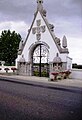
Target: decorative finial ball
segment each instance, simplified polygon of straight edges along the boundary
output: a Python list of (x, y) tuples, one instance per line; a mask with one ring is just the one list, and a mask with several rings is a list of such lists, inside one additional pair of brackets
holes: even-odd
[(37, 0), (37, 3), (43, 3), (43, 0)]

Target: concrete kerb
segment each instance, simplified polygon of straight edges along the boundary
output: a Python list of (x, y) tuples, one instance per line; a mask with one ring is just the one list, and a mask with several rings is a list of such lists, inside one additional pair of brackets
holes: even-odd
[(40, 77), (30, 76), (26, 76), (12, 75), (8, 76), (10, 75), (0, 75), (1, 78), (7, 78), (14, 81), (23, 82), (21, 83), (35, 82), (37, 84), (43, 83), (47, 83), (49, 85), (54, 85), (59, 86), (63, 85), (61, 86), (73, 87), (77, 87), (82, 88), (82, 80), (68, 79), (55, 81), (55, 82), (47, 80), (50, 78)]

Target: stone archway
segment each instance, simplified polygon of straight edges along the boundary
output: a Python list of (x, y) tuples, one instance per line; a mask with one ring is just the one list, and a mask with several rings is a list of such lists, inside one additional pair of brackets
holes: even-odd
[(33, 45), (30, 51), (30, 58), (32, 66), (31, 67), (31, 72), (33, 76), (45, 77), (49, 76), (49, 47), (47, 45), (40, 43)]

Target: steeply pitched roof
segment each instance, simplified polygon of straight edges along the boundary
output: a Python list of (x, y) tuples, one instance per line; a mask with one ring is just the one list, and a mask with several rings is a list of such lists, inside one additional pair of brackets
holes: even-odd
[[(60, 39), (56, 37), (54, 32), (51, 31), (49, 22), (48, 21), (46, 17), (46, 10), (43, 9), (43, 6), (41, 11), (41, 8), (39, 11), (38, 7), (36, 12), (35, 12), (33, 21), (27, 35), (26, 39), (24, 43), (24, 46), (25, 46), (26, 43), (30, 34), (32, 28), (38, 13), (39, 12), (45, 23), (48, 29), (50, 34), (51, 34), (52, 38), (54, 41), (60, 53), (69, 53), (67, 48), (65, 49), (62, 48), (60, 43)], [(24, 48), (24, 47), (23, 47), (23, 48)]]

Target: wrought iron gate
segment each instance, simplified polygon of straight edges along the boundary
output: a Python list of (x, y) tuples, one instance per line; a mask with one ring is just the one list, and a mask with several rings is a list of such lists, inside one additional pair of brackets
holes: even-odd
[(47, 77), (49, 76), (49, 62), (48, 64), (49, 56), (49, 51), (47, 47), (43, 45), (40, 45), (36, 47), (33, 54), (33, 74), (34, 76)]

